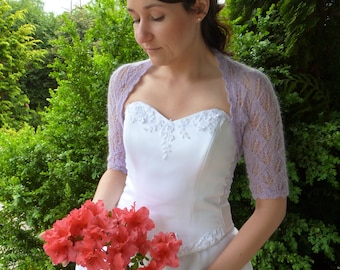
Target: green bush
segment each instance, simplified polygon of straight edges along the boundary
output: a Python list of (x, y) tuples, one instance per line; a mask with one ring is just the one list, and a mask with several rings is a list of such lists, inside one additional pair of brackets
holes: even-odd
[(27, 68), (29, 62), (32, 65), (39, 63), (43, 58), (46, 52), (38, 47), (40, 41), (34, 38), (35, 29), (34, 25), (25, 23), (25, 10), (12, 11), (12, 7), (8, 4), (6, 0), (0, 0), (0, 127), (7, 126), (18, 129), (22, 126), (24, 122), (33, 121), (36, 116), (35, 111), (29, 109), (29, 100), (27, 96), (23, 91), (20, 84), (20, 80), (27, 74)]
[[(107, 147), (106, 106), (108, 80), (114, 69), (120, 64), (137, 60), (144, 56), (135, 43), (129, 25), (130, 19), (118, 4), (113, 6), (111, 1), (103, 2), (89, 9), (79, 9), (72, 13), (63, 15), (63, 26), (58, 34), (58, 39), (52, 42), (58, 56), (51, 67), (59, 86), (56, 90), (51, 91), (50, 105), (42, 115), (42, 125), (36, 129), (26, 126), (17, 132), (13, 130), (3, 128), (0, 137), (0, 201), (4, 204), (0, 218), (0, 268), (13, 269), (57, 269), (61, 266), (53, 267), (42, 249), (42, 242), (37, 235), (49, 228), (55, 220), (64, 217), (71, 209), (79, 206), (87, 199), (92, 197), (99, 179), (106, 168)], [(78, 24), (79, 19), (87, 20), (88, 24)], [(131, 45), (122, 51), (122, 44)], [(82, 26), (90, 26), (86, 29)]]
[[(290, 181), (290, 194), (286, 219), (277, 231), (253, 259), (254, 269), (337, 269), (339, 262), (339, 255), (338, 250), (340, 241), (339, 230), (340, 218), (339, 208), (333, 206), (339, 204), (339, 198), (340, 130), (339, 111), (335, 110), (330, 114), (328, 113), (332, 103), (328, 96), (330, 91), (322, 79), (316, 77), (311, 73), (307, 74), (297, 73), (291, 37), (284, 38), (291, 32), (283, 32), (286, 22), (277, 5), (271, 5), (267, 11), (258, 8), (251, 19), (238, 18), (233, 21), (234, 31), (233, 50), (237, 59), (262, 70), (270, 77), (278, 94), (282, 109), (285, 132), (288, 162), (288, 170)], [(252, 203), (247, 186), (247, 179), (245, 175), (244, 164), (241, 163), (236, 174), (236, 180), (233, 186), (231, 201), (233, 208), (240, 208), (247, 203)], [(315, 6), (301, 5), (297, 13), (307, 16)], [(236, 223), (240, 226), (250, 214), (250, 212), (236, 215)], [(295, 29), (293, 32), (301, 37), (304, 28), (290, 25)], [(305, 15), (301, 9), (304, 7), (308, 8)], [(247, 24), (239, 24), (240, 21), (247, 21)]]
[[(107, 152), (106, 99), (108, 81), (112, 71), (122, 64), (146, 57), (135, 43), (130, 25), (131, 21), (120, 1), (102, 0), (87, 8), (82, 8), (58, 18), (62, 26), (57, 34), (58, 38), (52, 42), (56, 57), (51, 67), (53, 76), (58, 83), (58, 88), (51, 91), (48, 109), (41, 114), (43, 123), (36, 129), (26, 125), (17, 131), (4, 126), (0, 131), (0, 201), (4, 204), (0, 213), (0, 269), (61, 269), (61, 266), (53, 266), (43, 251), (39, 234), (50, 227), (56, 220), (65, 216), (71, 209), (79, 206), (87, 199), (92, 197), (99, 178), (105, 169)], [(273, 82), (281, 103), (285, 128), (290, 186), (288, 212), (284, 222), (253, 260), (255, 269), (335, 269), (339, 264), (339, 207), (333, 207), (339, 203), (339, 160), (340, 152), (339, 111), (329, 97), (336, 87), (311, 73), (301, 71), (295, 52), (302, 51), (291, 46), (295, 43), (285, 35), (285, 17), (281, 13), (285, 6), (268, 5), (267, 1), (268, 9), (258, 9), (243, 14), (254, 14), (250, 19), (240, 18), (233, 21), (235, 34), (232, 45), (236, 58), (267, 73)], [(255, 205), (250, 195), (244, 163), (240, 162), (235, 174), (231, 200), (236, 225), (240, 226), (252, 212), (250, 205)], [(291, 33), (298, 34), (301, 39), (304, 33), (298, 25), (289, 24)], [(307, 5), (301, 5), (299, 11), (300, 16)], [(308, 16), (315, 5), (311, 5), (306, 13)], [(249, 209), (241, 212), (236, 209)], [(73, 269), (72, 264), (66, 269)]]

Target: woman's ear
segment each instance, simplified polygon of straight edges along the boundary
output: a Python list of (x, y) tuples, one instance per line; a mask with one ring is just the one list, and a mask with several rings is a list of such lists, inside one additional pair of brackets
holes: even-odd
[(194, 6), (194, 10), (197, 17), (201, 20), (203, 20), (207, 13), (208, 13), (210, 5), (210, 0), (196, 0), (196, 2)]

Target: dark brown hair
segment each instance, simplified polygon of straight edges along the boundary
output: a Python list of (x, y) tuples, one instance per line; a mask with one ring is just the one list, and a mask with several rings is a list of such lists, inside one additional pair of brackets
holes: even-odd
[[(201, 29), (203, 38), (207, 46), (213, 49), (217, 49), (219, 51), (223, 53), (227, 53), (227, 47), (229, 44), (231, 34), (230, 27), (226, 24), (221, 22), (218, 18), (218, 14), (224, 6), (217, 3), (217, 0), (210, 0), (210, 4), (209, 9), (206, 15), (201, 24)], [(193, 12), (193, 7), (197, 0), (158, 0), (166, 3), (182, 3), (185, 10), (189, 12)]]

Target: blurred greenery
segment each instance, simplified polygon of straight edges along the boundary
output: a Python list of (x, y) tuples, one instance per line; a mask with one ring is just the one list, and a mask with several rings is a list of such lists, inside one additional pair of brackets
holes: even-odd
[[(87, 199), (92, 197), (99, 178), (106, 168), (107, 145), (106, 100), (107, 86), (110, 75), (121, 64), (147, 58), (134, 41), (130, 19), (124, 10), (125, 1), (100, 0), (58, 16), (44, 12), (41, 0), (0, 0), (0, 201), (3, 205), (0, 215), (0, 269), (62, 269), (61, 265), (53, 266), (43, 251), (39, 234)], [(222, 16), (229, 19), (234, 31), (231, 47), (236, 59), (263, 71), (271, 78), (280, 100), (284, 120), (290, 188), (288, 212), (284, 222), (253, 260), (254, 269), (338, 269), (339, 265), (339, 172), (340, 157), (339, 66), (340, 39), (339, 34), (339, 2), (332, 0), (319, 1), (315, 0), (305, 1), (286, 0), (266, 1), (227, 0)], [(244, 165), (242, 160), (236, 170), (231, 199), (235, 223), (239, 226), (248, 218), (254, 204), (249, 191)], [(65, 269), (74, 269), (73, 264)]]

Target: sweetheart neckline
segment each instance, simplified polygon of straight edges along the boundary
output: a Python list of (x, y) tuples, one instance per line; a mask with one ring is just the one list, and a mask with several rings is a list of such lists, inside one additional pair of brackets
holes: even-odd
[(227, 119), (230, 119), (230, 116), (225, 111), (221, 109), (215, 108), (204, 109), (187, 115), (176, 119), (172, 119), (167, 117), (163, 114), (157, 109), (151, 105), (146, 102), (137, 100), (131, 102), (126, 105), (126, 109), (125, 110), (129, 107), (135, 104), (141, 104), (150, 108), (154, 111), (160, 116), (167, 121), (172, 122), (178, 122), (183, 120), (188, 119), (200, 114), (211, 111), (216, 111), (223, 114)]

